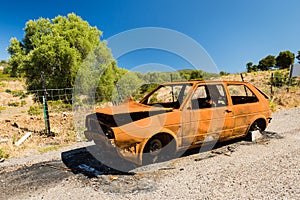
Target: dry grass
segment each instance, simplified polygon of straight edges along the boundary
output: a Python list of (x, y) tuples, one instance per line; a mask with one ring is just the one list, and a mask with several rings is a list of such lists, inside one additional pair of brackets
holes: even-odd
[[(0, 148), (6, 155), (6, 157), (12, 157), (29, 156), (33, 153), (42, 153), (53, 150), (57, 149), (60, 147), (69, 145), (75, 143), (78, 139), (78, 137), (73, 124), (73, 118), (72, 113), (68, 113), (66, 118), (66, 113), (58, 113), (50, 114), (51, 130), (55, 136), (53, 137), (47, 137), (44, 131), (45, 128), (43, 116), (44, 115), (30, 116), (25, 113), (20, 115), (0, 120), (0, 138), (2, 141), (0, 144)], [(32, 135), (23, 142), (19, 147), (14, 144), (23, 136), (28, 132), (32, 132)]]

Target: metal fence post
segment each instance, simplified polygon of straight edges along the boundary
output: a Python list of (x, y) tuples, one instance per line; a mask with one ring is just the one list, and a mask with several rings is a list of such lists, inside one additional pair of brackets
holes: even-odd
[(274, 95), (273, 89), (274, 79), (274, 75), (275, 74), (271, 73), (271, 78), (270, 82), (271, 82), (270, 86), (270, 90), (271, 98), (273, 98), (273, 93)]
[(44, 73), (42, 70), (41, 74), (42, 82), (42, 86), (44, 91), (43, 98), (43, 106), (44, 114), (45, 128), (46, 130), (47, 136), (51, 136), (50, 122), (49, 117), (48, 109), (47, 98), (47, 93), (45, 81)]

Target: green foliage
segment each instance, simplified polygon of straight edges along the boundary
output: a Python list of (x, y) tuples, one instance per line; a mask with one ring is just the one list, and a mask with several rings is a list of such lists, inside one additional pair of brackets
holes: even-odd
[(13, 77), (17, 77), (20, 75), (19, 66), (23, 66), (22, 65), (25, 60), (25, 50), (23, 47), (22, 43), (17, 40), (16, 38), (12, 38), (10, 41), (10, 46), (8, 47), (8, 51), (11, 55), (11, 57), (9, 59), (9, 64), (11, 67), (10, 72), (10, 76)]
[(25, 98), (29, 96), (25, 93), (23, 92), (25, 91), (19, 90), (13, 91), (9, 89), (6, 89), (5, 92), (13, 95), (13, 97), (20, 97), (20, 99), (24, 99)]
[(138, 77), (137, 73), (132, 72), (128, 72), (122, 76), (118, 81), (114, 90), (113, 89), (112, 100), (113, 102), (117, 102), (122, 101), (128, 97), (130, 96), (134, 96), (138, 94), (138, 91), (137, 91), (143, 83), (144, 81)]
[(96, 99), (101, 102), (106, 101), (111, 101), (112, 97), (114, 92), (118, 92), (116, 90), (116, 85), (121, 77), (123, 77), (128, 71), (117, 67), (116, 62), (112, 62), (104, 71), (101, 75), (100, 78), (98, 85), (96, 96)]
[(258, 70), (265, 71), (269, 70), (276, 65), (276, 61), (275, 56), (269, 55), (259, 61), (258, 67), (257, 65)]
[(6, 89), (5, 92), (10, 94), (11, 92), (11, 90), (10, 89)]
[(29, 110), (26, 112), (30, 115), (38, 115), (42, 114), (43, 111), (42, 110), (41, 106), (30, 106)]
[(57, 100), (55, 101), (48, 101), (48, 106), (52, 109), (62, 111), (70, 110), (72, 109), (72, 105), (70, 104), (65, 103), (61, 100)]
[(225, 76), (231, 74), (224, 71), (220, 71), (219, 75), (221, 76)]
[(270, 78), (270, 83), (268, 84), (272, 84), (270, 85), (277, 87), (281, 87), (285, 85), (287, 85), (288, 81), (288, 74), (287, 72), (277, 71), (276, 71), (273, 76), (273, 77)]
[(50, 145), (52, 146), (43, 147), (38, 149), (39, 152), (42, 153), (46, 153), (46, 152), (58, 150), (60, 148), (64, 146), (62, 145)]
[(7, 63), (7, 61), (5, 60), (1, 60), (0, 63), (0, 65), (6, 65)]
[(7, 62), (6, 60), (1, 60), (0, 62), (0, 66), (3, 66), (4, 68), (2, 72), (2, 74), (10, 74), (11, 68), (11, 67)]
[(25, 106), (27, 103), (25, 100), (22, 100), (21, 103), (21, 107)]
[(8, 106), (13, 107), (17, 107), (21, 104), (18, 102), (10, 102), (9, 101)]
[(276, 105), (273, 101), (269, 100), (268, 102), (270, 107), (273, 113), (274, 112), (276, 111)]
[[(183, 80), (187, 81), (192, 80), (205, 80), (209, 79), (213, 77), (217, 77), (219, 76), (218, 74), (210, 73), (200, 70), (179, 70), (178, 73), (180, 74), (176, 73), (174, 74), (175, 78), (177, 76), (178, 78), (178, 80)], [(173, 81), (176, 81), (176, 79), (173, 79)], [(179, 75), (179, 77), (178, 76)]]
[(0, 148), (0, 158), (9, 158), (9, 154), (6, 149), (2, 148)]
[[(100, 41), (100, 39), (102, 32), (95, 27), (91, 27), (88, 22), (84, 21), (78, 16), (73, 13), (66, 17), (62, 16), (58, 16), (51, 20), (49, 19), (41, 18), (37, 20), (31, 20), (26, 23), (25, 29), (25, 36), (21, 43), (16, 38), (12, 38), (8, 51), (11, 55), (9, 62), (12, 67), (12, 71), (11, 75), (16, 76), (21, 73), (25, 73), (26, 81), (29, 90), (41, 89), (42, 85), (41, 75), (41, 71), (44, 71), (45, 75), (46, 85), (49, 88), (69, 88), (73, 87), (78, 70), (90, 53), (94, 53), (98, 60), (102, 61), (99, 67), (104, 68), (113, 60), (110, 52), (105, 43)], [(90, 79), (91, 71), (88, 67), (85, 69), (86, 75), (86, 79)], [(101, 55), (108, 55), (112, 59), (107, 59)]]
[(11, 81), (18, 80), (21, 78), (11, 77), (9, 73), (4, 73), (5, 69), (5, 67), (3, 71), (0, 71), (0, 81)]
[(25, 98), (28, 96), (25, 92), (24, 94), (24, 91), (20, 90), (15, 90), (17, 91), (11, 91), (11, 93), (13, 96), (14, 97), (20, 97), (20, 99), (24, 99)]
[(5, 74), (11, 74), (12, 68), (10, 65), (6, 65), (8, 66), (5, 66), (2, 73)]
[(0, 113), (5, 110), (6, 110), (6, 107), (2, 106), (0, 106)]
[(247, 72), (249, 73), (258, 71), (258, 66), (257, 65), (253, 65), (253, 63), (252, 62), (248, 62), (246, 65)]
[(291, 52), (287, 50), (288, 51), (280, 52), (279, 54), (276, 58), (276, 65), (281, 69), (285, 69), (290, 67), (290, 65), (294, 63), (295, 55)]

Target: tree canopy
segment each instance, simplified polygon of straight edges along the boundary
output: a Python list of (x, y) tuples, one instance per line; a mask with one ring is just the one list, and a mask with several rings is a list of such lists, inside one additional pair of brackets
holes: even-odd
[(41, 71), (44, 71), (46, 80), (47, 87), (52, 88), (63, 88), (72, 87), (79, 67), (88, 54), (99, 46), (103, 46), (102, 51), (105, 51), (111, 54), (105, 43), (99, 40), (102, 32), (95, 27), (91, 27), (88, 22), (73, 13), (63, 16), (58, 16), (51, 20), (50, 19), (40, 18), (37, 20), (29, 20), (26, 24), (25, 29), (25, 36), (23, 40), (19, 42), (16, 38), (12, 38), (8, 50), (11, 56), (8, 63), (12, 66), (11, 76), (16, 76), (20, 73), (24, 73), (29, 90), (41, 89)]
[[(260, 71), (264, 71), (269, 70), (273, 68), (277, 68), (281, 69), (290, 68), (288, 67), (294, 63), (295, 56), (294, 53), (291, 52), (287, 50), (287, 51), (280, 52), (278, 56), (276, 57), (272, 55), (269, 55), (264, 58), (263, 58), (260, 60), (258, 65), (254, 65), (252, 62), (248, 62), (246, 65), (247, 72)], [(296, 58), (300, 61), (300, 51), (298, 51), (298, 54)]]
[(289, 68), (294, 62), (295, 57), (294, 53), (291, 52), (287, 50), (288, 51), (280, 52), (279, 54), (276, 58), (276, 62), (277, 66), (281, 69)]
[(269, 55), (259, 61), (259, 63), (257, 67), (259, 70), (264, 71), (268, 70), (275, 66), (276, 64), (275, 56)]

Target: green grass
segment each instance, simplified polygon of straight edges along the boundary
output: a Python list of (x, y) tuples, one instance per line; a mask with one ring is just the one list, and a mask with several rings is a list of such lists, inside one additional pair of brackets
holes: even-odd
[(48, 101), (48, 104), (51, 110), (67, 111), (72, 109), (72, 105), (71, 104), (67, 104), (65, 103), (61, 100), (56, 100), (58, 101)]
[(54, 146), (49, 146), (41, 148), (38, 150), (40, 153), (46, 153), (46, 152), (58, 150), (60, 148), (64, 146), (65, 145), (52, 145)]
[(10, 102), (9, 101), (8, 106), (13, 107), (17, 107), (21, 104), (18, 102)]
[(0, 71), (0, 81), (9, 81), (22, 80), (22, 78), (10, 77), (10, 75), (8, 74), (2, 74)]
[(6, 107), (2, 106), (0, 106), (0, 113), (5, 110), (6, 110)]
[(9, 153), (7, 153), (7, 150), (3, 148), (0, 148), (0, 158), (9, 158)]
[(43, 111), (41, 107), (42, 106), (30, 106), (29, 110), (26, 112), (30, 115), (38, 115), (42, 113), (43, 113)]

